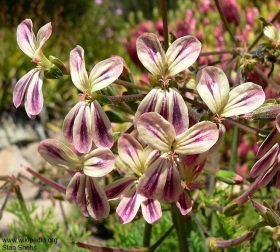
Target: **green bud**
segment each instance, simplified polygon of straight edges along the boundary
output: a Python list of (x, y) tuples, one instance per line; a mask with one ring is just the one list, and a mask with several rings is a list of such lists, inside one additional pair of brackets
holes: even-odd
[(66, 65), (59, 59), (51, 55), (50, 57), (49, 55), (49, 60), (55, 65), (60, 68), (61, 67), (66, 68)]
[(58, 79), (63, 76), (63, 75), (62, 71), (55, 65), (53, 63), (50, 69), (45, 71), (44, 74), (44, 76), (48, 79)]
[(221, 181), (225, 183), (230, 185), (234, 185), (243, 183), (243, 178), (239, 175), (232, 171), (226, 170), (221, 170), (216, 173), (216, 178)]
[(243, 205), (239, 204), (238, 204), (234, 201), (228, 204), (223, 208), (223, 212), (225, 216), (232, 216), (236, 215), (242, 211), (243, 209)]

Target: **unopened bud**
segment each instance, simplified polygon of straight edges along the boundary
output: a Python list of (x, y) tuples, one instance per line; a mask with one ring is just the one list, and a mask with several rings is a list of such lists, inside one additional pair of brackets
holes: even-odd
[(243, 183), (243, 178), (239, 175), (232, 171), (225, 170), (221, 170), (216, 173), (216, 175), (217, 179), (227, 184), (231, 185), (235, 185)]
[(235, 202), (231, 202), (225, 206), (223, 210), (223, 212), (225, 216), (232, 216), (236, 215), (242, 211), (243, 209), (243, 205), (239, 204), (238, 204)]
[(55, 65), (53, 63), (50, 69), (45, 71), (44, 74), (45, 77), (49, 79), (58, 79), (63, 76), (63, 75), (62, 71)]
[(254, 120), (259, 119), (276, 118), (276, 117), (280, 112), (280, 104), (273, 104), (271, 105), (266, 105), (262, 106), (259, 108), (253, 111), (252, 113), (244, 115), (243, 117), (252, 119)]

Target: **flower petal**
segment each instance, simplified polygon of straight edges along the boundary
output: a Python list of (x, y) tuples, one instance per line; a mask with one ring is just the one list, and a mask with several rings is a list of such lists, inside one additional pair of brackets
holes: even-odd
[(85, 103), (83, 103), (81, 107), (79, 109), (74, 122), (73, 129), (73, 143), (76, 149), (81, 153), (86, 153), (90, 151), (92, 146), (91, 124), (91, 118), (90, 107)]
[(41, 50), (42, 47), (47, 40), (48, 40), (52, 33), (52, 26), (50, 22), (48, 23), (39, 29), (38, 33), (37, 33), (36, 50), (36, 51)]
[(146, 199), (141, 202), (141, 206), (142, 212), (144, 218), (149, 224), (153, 224), (158, 223), (162, 216), (162, 212), (160, 202), (156, 200), (146, 198)]
[(143, 148), (139, 142), (132, 136), (128, 134), (124, 134), (119, 138), (118, 143), (118, 152), (120, 157), (125, 164), (136, 174), (140, 176), (144, 171), (143, 171), (141, 159), (141, 154), (143, 150)]
[(136, 42), (137, 55), (141, 62), (147, 70), (156, 76), (160, 76), (165, 75), (168, 66), (167, 65), (165, 54), (158, 39), (156, 35), (151, 33), (145, 33), (139, 37)]
[(84, 173), (88, 176), (95, 177), (102, 177), (106, 175), (112, 171), (114, 167), (115, 156), (114, 155), (109, 148), (99, 148), (94, 150), (93, 150), (83, 156), (84, 162), (84, 170), (83, 168)]
[[(256, 157), (259, 158), (266, 154), (272, 147), (275, 143), (280, 141), (280, 136), (279, 132), (277, 128), (274, 128), (269, 134), (263, 142), (259, 148), (257, 153)], [(277, 124), (277, 119), (276, 121), (276, 126)]]
[(108, 199), (115, 199), (119, 197), (132, 187), (137, 179), (136, 177), (123, 177), (125, 178), (118, 179), (114, 181), (104, 188), (104, 190), (106, 194)]
[(165, 157), (161, 156), (149, 167), (147, 169), (144, 175), (139, 179), (139, 183), (137, 187), (137, 192), (146, 197), (155, 199), (160, 197), (162, 195), (162, 191), (166, 181), (167, 173), (167, 168), (170, 164), (169, 160)]
[(258, 184), (259, 187), (262, 188), (266, 187), (267, 186), (269, 182), (271, 182), (276, 173), (280, 170), (280, 165), (279, 163), (275, 163), (262, 177)]
[(135, 128), (137, 127), (137, 124), (141, 115), (148, 112), (159, 112), (155, 109), (158, 102), (157, 102), (159, 94), (159, 93), (163, 91), (159, 88), (154, 88), (149, 92), (141, 102), (139, 105), (134, 117), (133, 123)]
[(264, 103), (265, 99), (265, 94), (261, 86), (255, 84), (251, 82), (249, 82), (240, 85), (231, 90), (229, 94), (229, 98), (227, 103), (225, 107), (223, 109), (221, 115), (225, 117), (227, 117), (234, 116), (251, 112), (255, 109), (257, 108)]
[(127, 192), (120, 202), (116, 210), (116, 212), (119, 218), (119, 221), (123, 224), (128, 223), (132, 221), (136, 215), (140, 207), (141, 202), (142, 200), (142, 196), (137, 193), (135, 187), (132, 188), (132, 189)]
[(84, 102), (79, 102), (72, 108), (66, 116), (64, 120), (62, 129), (64, 137), (65, 137), (70, 144), (73, 144), (74, 140), (73, 139), (73, 133), (74, 123), (77, 115), (80, 109), (84, 104)]
[(38, 70), (39, 69), (33, 69), (26, 74), (16, 83), (13, 93), (13, 102), (15, 107), (17, 108), (21, 105), (24, 98), (24, 96), (29, 85), (31, 80), (32, 80), (33, 76)]
[(102, 89), (106, 87), (115, 81), (121, 74), (123, 70), (123, 60), (119, 57), (115, 56), (110, 58), (106, 60), (104, 60), (95, 65), (91, 72), (89, 77), (90, 85), (90, 90), (91, 92), (95, 92)]
[(214, 114), (218, 113), (218, 115), (227, 103), (229, 96), (229, 85), (228, 80), (226, 76), (222, 70), (216, 67), (208, 66), (199, 71), (197, 75), (197, 90), (200, 96), (205, 103), (208, 107)]
[(168, 121), (173, 125), (176, 133), (177, 136), (187, 130), (189, 126), (189, 122), (188, 111), (186, 104), (183, 99), (180, 93), (174, 89), (169, 89), (170, 97), (169, 99), (173, 101), (169, 103), (172, 104), (169, 109), (172, 111), (169, 115)]
[(106, 195), (104, 191), (99, 184), (94, 178), (86, 176), (86, 190), (88, 198), (87, 197), (89, 204), (87, 205), (87, 209), (90, 216), (95, 219), (98, 220), (98, 219), (107, 218), (109, 214), (110, 208)]
[(35, 36), (33, 32), (33, 25), (31, 19), (25, 19), (25, 20), (21, 22), (17, 28), (17, 42), (20, 48), (25, 54), (31, 58), (33, 58), (34, 55), (36, 50), (36, 40)]
[(195, 37), (191, 36), (185, 36), (175, 40), (168, 49), (166, 53), (166, 57), (168, 65), (168, 76), (173, 76), (182, 71), (185, 70), (193, 64), (197, 59), (201, 50), (201, 43)]
[(160, 153), (159, 151), (154, 149), (149, 146), (147, 146), (143, 151), (141, 157), (141, 161), (143, 165), (144, 163), (144, 171), (141, 173), (144, 173), (149, 166), (154, 162), (155, 162), (160, 155)]
[(174, 149), (176, 153), (181, 154), (197, 154), (205, 152), (209, 150), (217, 141), (219, 136), (219, 132), (217, 128), (216, 124), (213, 123), (208, 121), (203, 121), (205, 122), (200, 122), (196, 124), (183, 133), (177, 136), (175, 139)]
[(274, 25), (270, 24), (266, 26), (265, 26), (263, 30), (264, 35), (268, 38), (273, 41), (277, 41), (279, 38), (278, 36), (279, 32)]
[(250, 176), (254, 178), (258, 176), (267, 170), (276, 162), (279, 152), (279, 146), (277, 142), (264, 156), (255, 163), (250, 172)]
[(89, 91), (90, 87), (89, 82), (88, 75), (85, 68), (84, 53), (83, 47), (77, 46), (70, 52), (70, 59), (69, 63), (70, 67), (71, 78), (74, 84), (80, 91), (84, 92)]
[(179, 171), (177, 165), (174, 161), (171, 161), (167, 169), (167, 173), (166, 182), (163, 188), (162, 195), (159, 200), (162, 201), (170, 203), (172, 202), (176, 202), (181, 194), (183, 190), (183, 188), (181, 184), (181, 179)]
[(176, 134), (173, 126), (159, 114), (154, 112), (150, 112), (142, 115), (139, 120), (137, 126), (138, 131), (140, 136), (144, 141), (146, 143), (153, 148), (164, 152), (168, 152), (171, 148), (171, 146), (175, 138)]
[(180, 196), (178, 202), (176, 202), (176, 204), (178, 208), (182, 215), (185, 215), (189, 213), (192, 209), (192, 201), (188, 194), (185, 192), (183, 192)]
[(100, 105), (97, 101), (95, 101), (91, 104), (91, 108), (92, 128), (92, 134), (93, 140), (96, 146), (99, 147), (106, 147), (111, 148), (113, 145), (113, 137), (111, 124), (106, 114), (103, 110)]
[(42, 92), (43, 76), (43, 71), (36, 71), (38, 72), (34, 72), (34, 74), (30, 80), (26, 93), (25, 107), (27, 114), (34, 115), (32, 116), (38, 115), (41, 111), (43, 107), (43, 96)]
[(54, 139), (49, 139), (41, 141), (38, 147), (38, 151), (43, 158), (49, 163), (54, 166), (56, 166), (68, 169), (76, 169), (80, 164), (79, 158), (77, 156), (73, 151), (62, 143)]

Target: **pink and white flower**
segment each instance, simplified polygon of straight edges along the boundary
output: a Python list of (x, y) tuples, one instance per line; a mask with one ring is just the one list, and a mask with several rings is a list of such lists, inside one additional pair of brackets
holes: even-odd
[(95, 219), (99, 219), (108, 217), (110, 207), (105, 193), (96, 178), (99, 178), (105, 176), (113, 170), (114, 166), (115, 157), (109, 148), (98, 148), (93, 150), (86, 154), (80, 155), (75, 154), (71, 149), (62, 143), (54, 139), (48, 139), (43, 141), (39, 145), (38, 150), (42, 157), (49, 163), (54, 166), (66, 169), (70, 174), (74, 174), (66, 189), (66, 198), (69, 202), (77, 204), (83, 215), (87, 217), (90, 216)]
[(36, 68), (33, 69), (26, 74), (16, 83), (13, 94), (13, 102), (16, 108), (17, 107), (24, 103), (27, 115), (33, 119), (41, 112), (43, 105), (43, 99), (42, 88), (44, 73), (44, 71), (50, 69), (52, 64), (45, 56), (42, 51), (42, 47), (49, 38), (52, 32), (52, 28), (51, 23), (49, 23), (40, 28), (36, 36), (34, 35), (33, 30), (33, 25), (31, 19), (26, 19), (21, 22), (17, 29), (17, 41), (20, 48), (27, 56), (31, 58), (33, 62), (37, 64)]
[(70, 143), (74, 145), (77, 150), (82, 153), (86, 153), (92, 149), (92, 142), (98, 147), (112, 147), (113, 143), (112, 128), (109, 119), (96, 99), (98, 95), (96, 92), (106, 87), (115, 81), (119, 77), (123, 70), (123, 60), (119, 57), (113, 57), (100, 62), (94, 66), (89, 75), (87, 74), (85, 66), (84, 55), (84, 51), (82, 47), (78, 46), (70, 52), (70, 63), (71, 77), (74, 84), (83, 94), (84, 100), (76, 104), (67, 115), (64, 121), (63, 128), (63, 132), (65, 137)]

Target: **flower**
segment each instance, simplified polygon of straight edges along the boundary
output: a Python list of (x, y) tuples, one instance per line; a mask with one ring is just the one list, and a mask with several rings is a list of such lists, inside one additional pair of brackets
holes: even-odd
[(248, 113), (252, 111), (262, 105), (265, 99), (265, 94), (263, 90), (260, 86), (250, 82), (245, 83), (238, 86), (234, 88), (230, 91), (228, 80), (226, 76), (222, 70), (216, 67), (208, 66), (199, 71), (197, 75), (197, 90), (199, 94), (202, 99), (206, 104), (210, 110), (220, 118), (225, 117), (237, 116), (238, 115)]
[(280, 43), (280, 31), (272, 24), (270, 23), (264, 27), (263, 32), (266, 37), (272, 42), (274, 47), (277, 48), (279, 47)]
[(149, 147), (143, 148), (141, 144), (132, 136), (128, 134), (123, 134), (118, 141), (118, 148), (119, 156), (115, 165), (126, 172), (127, 176), (123, 178), (115, 180), (109, 185), (104, 188), (106, 194), (109, 200), (111, 199), (122, 198), (116, 210), (118, 216), (121, 223), (127, 223), (133, 220), (141, 206), (143, 217), (148, 223), (153, 224), (159, 221), (162, 215), (161, 206), (158, 200), (150, 199), (141, 195), (137, 192), (137, 188), (139, 179), (145, 171), (145, 170), (156, 162), (159, 157), (159, 152)]
[(172, 124), (166, 120), (160, 115), (154, 112), (150, 112), (142, 115), (138, 121), (137, 128), (139, 134), (145, 143), (152, 148), (158, 150), (162, 153), (161, 158), (167, 160), (164, 162), (156, 162), (145, 171), (144, 175), (140, 178), (138, 188), (137, 187), (139, 193), (145, 196), (167, 202), (177, 202), (185, 187), (184, 179), (181, 175), (185, 173), (180, 168), (180, 155), (188, 155), (199, 154), (208, 151), (217, 141), (219, 136), (219, 132), (216, 125), (214, 123), (205, 121), (204, 122), (200, 122), (180, 134), (177, 134)]
[(162, 115), (165, 119), (170, 121), (175, 126), (176, 133), (180, 134), (188, 128), (188, 112), (187, 107), (180, 93), (175, 89), (169, 87), (169, 82), (173, 76), (186, 69), (193, 64), (198, 57), (201, 48), (201, 44), (194, 36), (185, 36), (174, 41), (165, 54), (156, 35), (151, 33), (145, 33), (136, 40), (137, 53), (140, 60), (147, 70), (157, 77), (161, 83), (161, 88), (152, 89), (146, 96), (140, 104), (134, 118), (134, 126), (136, 127), (139, 119), (142, 114), (148, 112), (157, 112)]
[(52, 28), (51, 23), (49, 23), (40, 28), (36, 36), (34, 35), (33, 30), (33, 25), (31, 19), (26, 19), (20, 23), (17, 29), (17, 41), (20, 48), (27, 56), (31, 58), (33, 62), (37, 64), (36, 68), (33, 69), (26, 74), (16, 83), (13, 94), (13, 102), (15, 107), (19, 107), (23, 103), (24, 103), (27, 115), (33, 119), (41, 112), (43, 105), (43, 99), (42, 88), (44, 72), (52, 67), (52, 63), (46, 58), (42, 51), (42, 47), (49, 38), (52, 32)]
[(99, 219), (108, 217), (109, 211), (109, 204), (104, 191), (99, 184), (96, 178), (102, 177), (111, 172), (114, 167), (115, 155), (107, 148), (98, 148), (93, 150), (86, 154), (82, 155), (75, 154), (72, 150), (62, 143), (54, 139), (48, 139), (40, 142), (38, 150), (41, 155), (46, 161), (52, 165), (66, 169), (70, 174), (74, 174), (66, 189), (66, 198), (69, 202), (77, 204), (84, 216), (90, 216), (95, 219)]
[(111, 125), (109, 119), (96, 99), (98, 95), (96, 92), (106, 87), (115, 81), (119, 77), (123, 70), (123, 60), (119, 57), (114, 57), (100, 62), (94, 66), (89, 75), (87, 73), (85, 68), (84, 51), (82, 47), (78, 46), (70, 52), (70, 64), (71, 78), (74, 84), (83, 94), (83, 100), (75, 105), (66, 116), (63, 125), (63, 132), (66, 139), (81, 153), (86, 153), (92, 149), (92, 140), (97, 147), (112, 147), (113, 143), (113, 139)]

